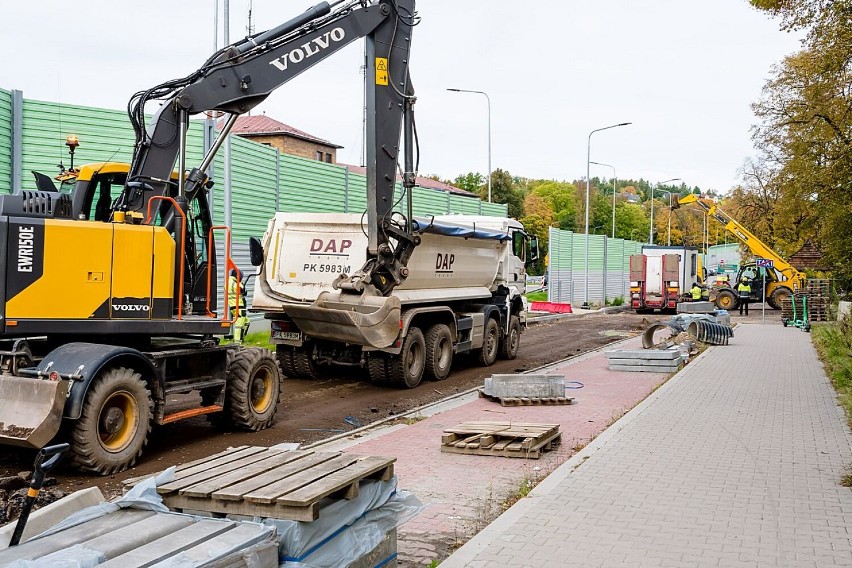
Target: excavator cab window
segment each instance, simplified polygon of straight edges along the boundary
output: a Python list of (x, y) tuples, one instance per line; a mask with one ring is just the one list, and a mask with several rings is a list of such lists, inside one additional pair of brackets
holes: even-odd
[[(92, 221), (109, 222), (112, 214), (112, 204), (124, 185), (126, 174), (122, 173), (111, 173), (109, 174), (94, 174), (85, 189), (86, 193), (83, 203), (83, 210), (86, 214), (86, 219)], [(76, 192), (85, 188), (75, 188)]]

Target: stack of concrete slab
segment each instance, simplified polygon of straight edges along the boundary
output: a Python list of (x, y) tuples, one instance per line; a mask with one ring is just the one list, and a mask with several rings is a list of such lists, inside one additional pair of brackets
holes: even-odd
[(647, 349), (612, 351), (605, 352), (608, 360), (608, 366), (609, 370), (637, 372), (672, 373), (678, 371), (688, 357), (684, 350), (677, 347), (666, 349)]
[(485, 379), (483, 387), (480, 391), (480, 395), (499, 401), (504, 406), (532, 405), (543, 404), (573, 404), (574, 398), (565, 396), (565, 379), (561, 376), (526, 374), (496, 374), (491, 377)]
[(714, 314), (716, 310), (715, 306), (712, 302), (706, 301), (698, 301), (696, 302), (686, 302), (678, 303), (676, 309), (678, 313), (703, 314)]

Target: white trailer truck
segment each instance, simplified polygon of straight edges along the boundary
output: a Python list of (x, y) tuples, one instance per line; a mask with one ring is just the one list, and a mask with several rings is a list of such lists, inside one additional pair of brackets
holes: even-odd
[(630, 255), (630, 277), (631, 307), (638, 312), (657, 309), (674, 311), (681, 295), (689, 291), (695, 282), (702, 283), (700, 260), (696, 247), (645, 245), (642, 250), (642, 254)]
[(363, 265), (367, 256), (368, 239), (361, 214), (308, 214), (279, 213), (270, 221), (262, 242), (264, 260), (260, 266), (251, 310), (263, 312), (270, 321), (272, 343), (277, 344), (277, 356), (283, 372), (290, 377), (315, 378), (330, 366), (366, 367), (373, 381), (386, 381), (413, 389), (425, 377), (440, 381), (448, 376), (454, 356), (473, 352), (484, 366), (491, 365), (498, 356), (515, 359), (526, 318), (523, 296), (526, 284), (526, 264), (538, 257), (537, 239), (527, 235), (519, 222), (506, 218), (454, 215), (415, 219), (412, 229), (420, 241), (408, 262), (407, 278), (386, 298), (374, 304), (368, 295), (357, 305), (339, 305), (333, 290), (337, 282)]

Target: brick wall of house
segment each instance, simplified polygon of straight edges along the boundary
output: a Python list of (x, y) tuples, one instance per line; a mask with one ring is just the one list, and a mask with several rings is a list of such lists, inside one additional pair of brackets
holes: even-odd
[(327, 161), (327, 154), (331, 154), (331, 163), (337, 163), (336, 156), (336, 148), (316, 143), (281, 135), (244, 135), (243, 137), (247, 138), (255, 142), (268, 145), (277, 149), (282, 153), (316, 160), (318, 151), (323, 152), (323, 157), (322, 161)]

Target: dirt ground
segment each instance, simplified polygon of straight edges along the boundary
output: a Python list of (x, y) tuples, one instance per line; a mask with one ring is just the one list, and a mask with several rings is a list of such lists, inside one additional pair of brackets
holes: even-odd
[[(278, 410), (278, 419), (272, 428), (259, 432), (223, 432), (210, 425), (202, 416), (155, 428), (139, 464), (127, 471), (108, 477), (84, 475), (62, 465), (50, 473), (58, 479), (57, 489), (68, 492), (97, 484), (108, 498), (120, 494), (123, 479), (159, 471), (172, 465), (190, 461), (239, 445), (271, 445), (283, 442), (313, 443), (354, 428), (343, 419), (366, 425), (442, 399), (482, 384), (484, 378), (495, 373), (523, 372), (595, 349), (641, 331), (649, 320), (666, 319), (670, 316), (635, 315), (632, 311), (615, 314), (594, 314), (530, 326), (523, 334), (518, 358), (511, 361), (500, 360), (489, 368), (478, 367), (473, 360), (459, 359), (454, 363), (454, 370), (445, 381), (425, 382), (413, 390), (373, 385), (365, 378), (343, 376), (315, 381), (286, 379), (284, 400)], [(0, 477), (16, 475), (31, 468), (35, 452), (3, 445), (0, 449)]]

